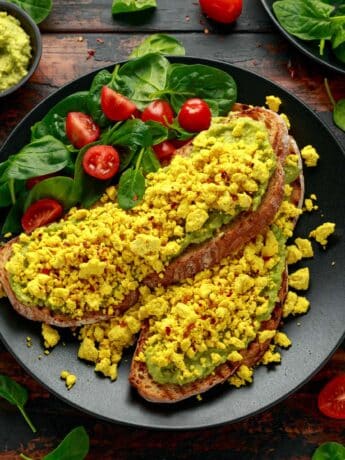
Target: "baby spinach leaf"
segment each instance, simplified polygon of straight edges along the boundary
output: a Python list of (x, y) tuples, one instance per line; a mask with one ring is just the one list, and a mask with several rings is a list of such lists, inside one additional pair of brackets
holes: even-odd
[(333, 50), (336, 56), (341, 62), (345, 63), (345, 43), (343, 43), (335, 49)]
[(127, 13), (142, 11), (151, 8), (155, 8), (157, 5), (156, 0), (113, 0), (112, 9), (112, 14)]
[(119, 78), (117, 84), (119, 91), (131, 99), (141, 111), (153, 99), (155, 98), (155, 93), (164, 89), (166, 84), (169, 62), (163, 55), (150, 53), (124, 64), (119, 70), (118, 75)]
[(89, 437), (84, 427), (80, 426), (71, 431), (54, 450), (44, 457), (43, 460), (84, 460), (89, 451)]
[(23, 215), (24, 207), (25, 195), (23, 194), (18, 196), (15, 203), (10, 209), (3, 224), (1, 231), (3, 235), (7, 233), (18, 234), (23, 230), (21, 224), (21, 219)]
[(55, 199), (63, 205), (65, 210), (69, 209), (73, 206), (77, 204), (78, 200), (77, 194), (75, 192), (74, 180), (72, 178), (63, 176), (58, 176), (49, 178), (42, 181), (35, 185), (30, 191), (25, 201), (24, 211), (33, 203), (38, 200), (42, 198), (47, 198), (47, 197)]
[(123, 209), (127, 210), (131, 209), (137, 205), (142, 199), (145, 191), (145, 179), (141, 171), (137, 169), (130, 168), (123, 173), (120, 178), (118, 190), (118, 200), (119, 206)]
[[(9, 182), (6, 182), (0, 185), (0, 208), (9, 206), (13, 204), (12, 195), (10, 189)], [(23, 181), (15, 181), (14, 184), (14, 192), (16, 196), (26, 191), (25, 182)]]
[(337, 102), (334, 107), (333, 112), (333, 118), (336, 125), (345, 132), (345, 99), (342, 99)]
[(144, 152), (141, 161), (141, 169), (143, 174), (145, 175), (151, 172), (153, 172), (157, 171), (160, 167), (160, 163), (155, 154), (152, 148), (146, 148)]
[(168, 128), (167, 128), (163, 125), (160, 123), (153, 121), (148, 121), (144, 123), (149, 127), (150, 134), (152, 138), (152, 144), (150, 145), (155, 145), (160, 143), (167, 139), (169, 133)]
[(100, 98), (102, 88), (110, 83), (112, 79), (112, 74), (106, 70), (102, 70), (96, 74), (92, 82), (87, 98), (87, 106), (88, 112), (96, 123), (101, 127), (109, 126), (107, 125), (111, 124), (104, 114), (101, 107)]
[(273, 5), (273, 9), (276, 16), (283, 28), (293, 35), (303, 40), (330, 39), (332, 34), (330, 17), (335, 7), (318, 0), (281, 0), (275, 2)]
[(344, 460), (345, 456), (345, 448), (342, 444), (335, 442), (326, 442), (319, 446), (314, 453), (312, 457), (312, 460)]
[(70, 143), (66, 135), (65, 122), (67, 114), (74, 111), (77, 112), (89, 113), (87, 103), (89, 91), (81, 91), (76, 93), (75, 93), (68, 96), (55, 105), (45, 116), (42, 120), (34, 124), (31, 128), (31, 140), (35, 140), (49, 134), (66, 144)]
[(172, 139), (177, 139), (181, 141), (189, 140), (190, 139), (196, 135), (197, 133), (188, 132), (181, 127), (178, 122), (176, 118), (170, 126), (169, 124), (169, 130), (170, 130), (169, 134), (169, 138)]
[(7, 0), (11, 3), (13, 3), (19, 6), (27, 12), (37, 24), (41, 22), (48, 16), (52, 9), (52, 0)]
[(24, 409), (24, 407), (28, 399), (28, 392), (26, 388), (20, 385), (13, 380), (8, 377), (4, 375), (0, 375), (0, 397), (4, 398), (11, 404), (17, 406), (17, 407), (30, 427), (35, 434), (36, 430)]
[(332, 46), (334, 49), (338, 47), (342, 44), (345, 43), (345, 16), (344, 18), (344, 22), (342, 23), (338, 23), (334, 24), (333, 29), (332, 42)]
[(166, 55), (170, 55), (185, 56), (185, 49), (183, 45), (177, 40), (173, 37), (165, 34), (158, 34), (153, 34), (148, 37), (138, 46), (133, 50), (129, 57), (131, 58), (135, 58), (151, 53), (160, 53)]
[(64, 144), (50, 135), (45, 136), (26, 145), (16, 154), (9, 157), (7, 161), (1, 177), (0, 182), (4, 182), (10, 179), (24, 180), (42, 175), (56, 172), (63, 169), (68, 164), (70, 157), (70, 153)]
[(152, 145), (152, 137), (149, 125), (138, 119), (132, 119), (128, 120), (119, 126), (115, 126), (112, 128), (102, 136), (102, 142), (109, 145), (117, 145), (124, 146), (132, 148), (148, 146)]
[(168, 77), (167, 87), (165, 91), (170, 97), (171, 103), (176, 113), (178, 112), (180, 108), (187, 98), (194, 97), (199, 97), (205, 100), (210, 106), (213, 116), (226, 115), (231, 108), (237, 97), (237, 87), (235, 81), (230, 75), (223, 71), (209, 66), (199, 64), (189, 65), (179, 65), (173, 67)]

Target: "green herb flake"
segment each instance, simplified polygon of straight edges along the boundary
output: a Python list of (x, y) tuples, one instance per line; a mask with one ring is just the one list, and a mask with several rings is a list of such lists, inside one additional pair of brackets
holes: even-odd
[(168, 55), (185, 56), (185, 49), (183, 45), (177, 40), (173, 37), (165, 34), (158, 34), (153, 34), (148, 37), (138, 46), (133, 50), (129, 57), (131, 58), (135, 58), (151, 53), (158, 53)]

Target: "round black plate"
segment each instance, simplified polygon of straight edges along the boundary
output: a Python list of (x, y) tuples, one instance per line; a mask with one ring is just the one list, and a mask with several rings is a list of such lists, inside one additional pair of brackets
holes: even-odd
[[(269, 368), (261, 366), (255, 372), (254, 383), (245, 388), (235, 389), (225, 384), (208, 392), (200, 402), (194, 397), (187, 401), (171, 405), (158, 405), (145, 402), (130, 387), (127, 380), (132, 352), (127, 353), (120, 366), (118, 381), (112, 382), (95, 374), (92, 366), (77, 360), (77, 341), (67, 340), (66, 346), (60, 345), (47, 356), (43, 355), (40, 334), (40, 325), (21, 318), (12, 309), (5, 298), (1, 302), (0, 328), (2, 341), (27, 371), (61, 399), (89, 413), (107, 420), (145, 427), (164, 429), (182, 429), (206, 427), (242, 419), (265, 409), (286, 397), (304, 383), (323, 365), (342, 341), (345, 329), (345, 311), (343, 303), (345, 296), (345, 239), (341, 238), (345, 223), (344, 197), (345, 157), (338, 144), (324, 125), (313, 112), (293, 96), (269, 81), (245, 70), (220, 62), (191, 58), (172, 58), (174, 62), (193, 63), (197, 62), (215, 66), (231, 74), (238, 83), (240, 101), (256, 105), (263, 105), (266, 95), (273, 94), (283, 98), (282, 109), (289, 117), (293, 125), (292, 132), (301, 147), (310, 143), (316, 146), (321, 156), (320, 166), (306, 171), (306, 194), (317, 193), (320, 211), (303, 217), (298, 225), (297, 234), (305, 237), (310, 230), (326, 220), (337, 223), (337, 231), (326, 251), (315, 246), (315, 258), (303, 264), (310, 266), (312, 281), (308, 296), (311, 302), (311, 310), (307, 315), (287, 321), (284, 328), (293, 342), (291, 349), (282, 352), (282, 364)], [(56, 102), (75, 91), (88, 89), (96, 71), (76, 80), (60, 89), (40, 104), (19, 124), (10, 136), (1, 151), (2, 159), (10, 153), (15, 152), (29, 140), (30, 126), (40, 119)], [(59, 376), (64, 368), (78, 375), (78, 381), (71, 391), (67, 391)], [(27, 349), (26, 336), (32, 337), (33, 346)]]
[(296, 47), (303, 53), (313, 60), (335, 71), (345, 74), (345, 64), (338, 60), (332, 51), (330, 47), (326, 46), (325, 45), (324, 54), (321, 56), (319, 52), (318, 41), (305, 41), (298, 38), (290, 34), (281, 26), (274, 13), (272, 6), (276, 0), (261, 0), (261, 2), (269, 16), (276, 26), (285, 37)]

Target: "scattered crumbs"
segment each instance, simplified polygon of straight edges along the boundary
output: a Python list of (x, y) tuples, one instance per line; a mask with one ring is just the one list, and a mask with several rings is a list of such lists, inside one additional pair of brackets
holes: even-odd
[(185, 20), (187, 23), (190, 22), (190, 16), (185, 16)]
[(42, 326), (41, 333), (44, 340), (44, 345), (46, 349), (55, 347), (59, 341), (60, 340), (60, 336), (58, 331), (48, 324), (42, 323)]
[(334, 262), (333, 260), (331, 263), (332, 266), (335, 266), (336, 264), (335, 260)]
[(91, 58), (95, 55), (95, 51), (94, 49), (90, 49), (88, 50), (87, 51), (87, 58), (85, 59), (89, 60)]
[(28, 348), (32, 347), (33, 343), (32, 345), (32, 338), (28, 336), (26, 338), (26, 344)]
[(328, 242), (328, 238), (335, 230), (335, 223), (327, 222), (325, 222), (325, 223), (319, 226), (315, 229), (309, 233), (309, 237), (312, 237), (325, 248)]
[(44, 357), (42, 355), (38, 355), (38, 359), (40, 360)]
[(209, 34), (209, 29), (205, 28), (203, 32), (205, 33), (203, 34)]
[(4, 234), (4, 237), (7, 238), (11, 238), (12, 237), (12, 233), (10, 232), (8, 232)]
[(65, 347), (66, 346), (66, 342), (62, 342), (62, 346)]
[(301, 155), (303, 159), (306, 166), (309, 167), (313, 167), (317, 166), (318, 158), (319, 160), (319, 155), (314, 147), (310, 145), (306, 145), (301, 151)]
[(78, 42), (83, 42), (84, 40), (85, 39), (81, 36), (77, 37), (77, 39)]
[(96, 41), (97, 43), (102, 44), (104, 43), (104, 39), (100, 38), (97, 38)]
[(50, 353), (50, 351), (46, 349), (45, 351), (44, 349), (44, 354), (47, 355), (51, 354)]
[(297, 322), (297, 326), (301, 326), (301, 323), (299, 322)]
[(61, 380), (65, 380), (65, 384), (68, 390), (70, 390), (75, 384), (77, 380), (77, 377), (73, 374), (66, 370), (63, 370), (60, 375)]
[(201, 395), (202, 394), (198, 394), (196, 397), (197, 400), (201, 402), (203, 399)]

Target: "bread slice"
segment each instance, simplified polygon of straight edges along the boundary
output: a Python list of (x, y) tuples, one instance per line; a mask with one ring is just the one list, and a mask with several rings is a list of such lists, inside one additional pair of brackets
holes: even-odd
[[(223, 383), (229, 379), (237, 370), (242, 364), (252, 368), (261, 360), (264, 354), (268, 349), (272, 339), (268, 339), (262, 343), (257, 339), (250, 343), (249, 347), (245, 350), (241, 352), (243, 359), (237, 362), (226, 362), (217, 367), (213, 373), (206, 377), (184, 385), (168, 384), (160, 384), (154, 381), (148, 371), (146, 364), (135, 359), (144, 349), (146, 340), (150, 336), (148, 323), (145, 323), (142, 328), (131, 365), (129, 380), (132, 386), (136, 388), (139, 394), (145, 399), (151, 402), (160, 403), (174, 403), (204, 392), (219, 384)], [(286, 267), (282, 275), (282, 279), (277, 301), (275, 307), (269, 320), (262, 322), (260, 330), (276, 330), (280, 324), (283, 306), (288, 290), (288, 272)], [(294, 139), (290, 135), (289, 140), (289, 153), (298, 155), (301, 175), (291, 184), (293, 189), (290, 198), (290, 202), (299, 207), (302, 206), (304, 195), (304, 178), (302, 172), (302, 167), (300, 153), (298, 146)], [(294, 224), (298, 221), (295, 217)]]
[[(277, 158), (277, 167), (269, 182), (267, 190), (257, 211), (243, 213), (230, 224), (222, 227), (216, 237), (197, 245), (191, 245), (183, 254), (172, 261), (161, 275), (154, 273), (144, 279), (143, 283), (152, 288), (161, 285), (166, 286), (178, 282), (219, 263), (222, 259), (239, 250), (256, 235), (265, 231), (271, 223), (282, 201), (284, 180), (283, 165), (285, 157), (289, 151), (290, 143), (288, 132), (285, 124), (279, 115), (267, 109), (236, 104), (235, 109), (229, 116), (238, 118), (247, 117), (263, 122), (268, 129), (270, 141)], [(48, 308), (34, 305), (26, 305), (18, 300), (12, 288), (5, 266), (11, 256), (14, 239), (8, 242), (0, 251), (0, 281), (15, 310), (20, 314), (31, 320), (40, 321), (62, 327), (71, 327), (94, 323), (120, 314), (131, 306), (135, 304), (138, 298), (138, 291), (130, 292), (118, 306), (112, 315), (100, 312), (88, 314), (80, 318), (75, 318), (65, 315), (55, 313)], [(192, 147), (188, 145), (178, 150), (177, 154), (188, 155)]]

